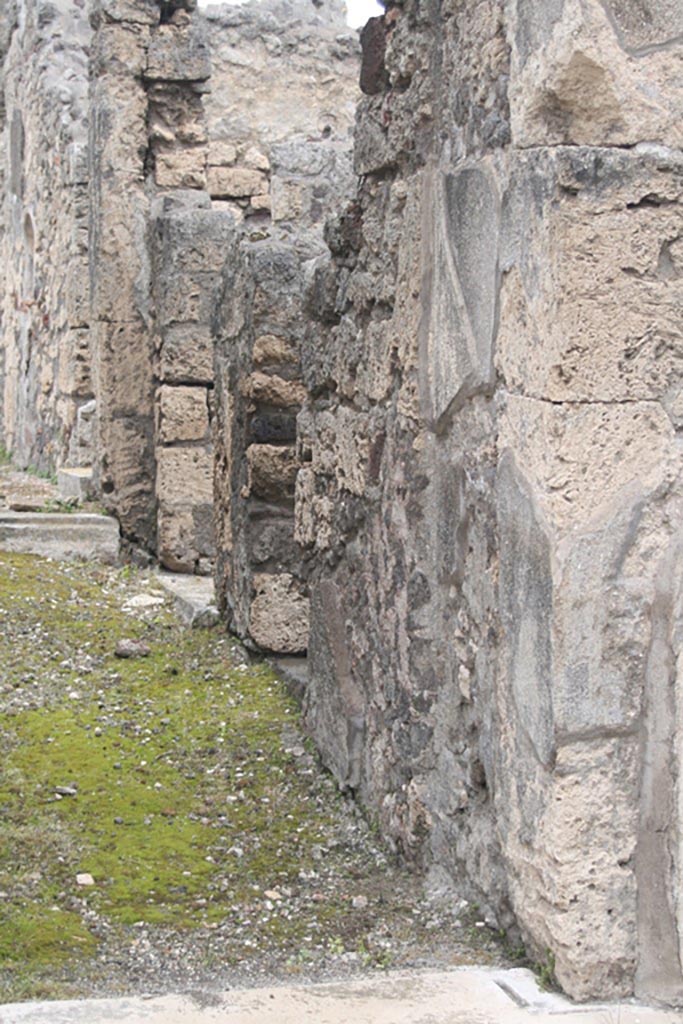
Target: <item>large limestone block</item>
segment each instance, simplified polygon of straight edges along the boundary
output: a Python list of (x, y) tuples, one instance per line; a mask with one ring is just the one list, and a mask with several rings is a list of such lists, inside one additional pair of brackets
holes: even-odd
[(94, 232), (91, 266), (93, 307), (98, 319), (123, 323), (146, 317), (149, 311), (150, 263), (147, 242), (148, 220), (148, 200), (139, 186), (128, 189), (120, 183), (100, 195)]
[(206, 388), (182, 386), (171, 387), (167, 385), (160, 387), (157, 395), (159, 420), (158, 439), (164, 443), (171, 443), (181, 441), (198, 441), (206, 439), (209, 431), (208, 397)]
[(234, 223), (231, 214), (209, 208), (167, 208), (162, 206), (155, 223), (155, 243), (160, 269), (165, 273), (173, 276), (173, 286), (181, 288), (185, 274), (212, 271), (221, 271), (235, 238)]
[(496, 360), (509, 389), (556, 401), (619, 401), (664, 398), (674, 415), (680, 415), (680, 352), (683, 345), (683, 330), (679, 313), (683, 300), (683, 159), (675, 154), (648, 147), (631, 152), (574, 148), (516, 158), (505, 200), (503, 270)]
[(569, 144), (598, 145), (631, 145), (643, 141), (654, 141), (680, 148), (683, 136), (680, 114), (683, 104), (683, 86), (680, 73), (683, 15), (676, 1), (661, 4), (658, 0), (557, 0), (539, 5), (531, 0), (515, 0), (510, 4), (513, 45), (510, 94), (513, 141), (519, 146)]
[(282, 653), (302, 653), (307, 649), (309, 625), (309, 600), (302, 592), (301, 584), (289, 573), (275, 574), (261, 574), (254, 575), (252, 582), (254, 593), (250, 608), (249, 631), (252, 638), (262, 649)]
[(213, 499), (213, 471), (211, 453), (204, 448), (190, 447), (157, 448), (157, 496), (160, 504), (170, 509), (192, 505), (211, 504)]
[(553, 950), (555, 974), (562, 987), (576, 999), (611, 998), (630, 993), (637, 958), (636, 883), (633, 867), (637, 836), (639, 775), (637, 736), (596, 737), (591, 740), (563, 745), (557, 752), (552, 788), (546, 790), (547, 778), (535, 781), (522, 762), (514, 769), (535, 812), (532, 825), (513, 816), (499, 826), (505, 831), (511, 893), (518, 918), (540, 960)]
[[(664, 827), (654, 810), (662, 800), (671, 807), (670, 766), (674, 753), (671, 731), (660, 709), (671, 698), (671, 675), (661, 661), (676, 656), (679, 626), (673, 598), (662, 582), (679, 578), (683, 562), (680, 552), (683, 464), (671, 420), (657, 402), (556, 403), (508, 395), (500, 425), (499, 446), (501, 454), (496, 495), (500, 544), (499, 599), (503, 633), (497, 686), (503, 732), (498, 757), (500, 834), (511, 869), (513, 905), (519, 921), (536, 950), (553, 949), (558, 979), (575, 998), (586, 998), (601, 990), (614, 996), (631, 991), (635, 966), (655, 941), (650, 911), (636, 909), (636, 869), (640, 864), (637, 888), (643, 909), (659, 899), (658, 920), (664, 921), (662, 885), (673, 891), (673, 880), (659, 882), (667, 863), (658, 836), (678, 827), (669, 816)], [(643, 781), (653, 771), (659, 780), (650, 795)], [(680, 992), (680, 981), (672, 976), (666, 984)], [(512, 784), (513, 773), (524, 783)]]
[(100, 321), (95, 324), (92, 330), (94, 350), (95, 374), (101, 405), (111, 415), (125, 415), (136, 416), (151, 408), (153, 391), (152, 368), (152, 347), (146, 327), (141, 321), (117, 322)]
[(176, 384), (211, 384), (214, 378), (213, 341), (208, 324), (174, 324), (164, 330), (160, 356), (160, 377), (166, 382)]
[(157, 519), (157, 552), (160, 563), (170, 571), (184, 573), (207, 572), (216, 553), (213, 528), (212, 505), (206, 502), (199, 502), (190, 508), (160, 507)]
[(510, 397), (502, 423), (499, 443), (502, 453), (498, 492), (501, 545), (501, 614), (506, 626), (507, 677), (513, 687), (519, 718), (542, 764), (550, 764), (558, 742), (599, 730), (634, 728), (640, 713), (642, 693), (633, 680), (642, 676), (650, 632), (647, 601), (651, 599), (653, 563), (664, 554), (671, 533), (665, 522), (650, 521), (648, 537), (643, 536), (644, 508), (673, 486), (681, 470), (673, 429), (664, 411), (655, 403), (603, 405), (558, 405)]

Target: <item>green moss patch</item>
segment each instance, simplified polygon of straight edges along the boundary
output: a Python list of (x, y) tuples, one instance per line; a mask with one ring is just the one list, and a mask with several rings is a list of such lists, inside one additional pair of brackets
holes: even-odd
[[(415, 883), (390, 863), (357, 813), (345, 803), (300, 734), (295, 704), (268, 666), (248, 661), (240, 647), (220, 629), (193, 632), (180, 626), (167, 604), (134, 614), (123, 611), (126, 600), (139, 593), (160, 594), (153, 576), (130, 569), (118, 570), (0, 554), (0, 699), (4, 712), (0, 743), (0, 1000), (153, 988), (153, 962), (167, 965), (172, 954), (206, 976), (257, 960), (294, 973), (310, 962), (347, 957), (364, 967), (393, 963), (392, 943), (415, 949), (430, 927), (415, 910)], [(143, 640), (150, 650), (148, 657), (116, 658), (116, 643), (123, 638)], [(149, 972), (144, 972), (144, 950), (151, 950)]]

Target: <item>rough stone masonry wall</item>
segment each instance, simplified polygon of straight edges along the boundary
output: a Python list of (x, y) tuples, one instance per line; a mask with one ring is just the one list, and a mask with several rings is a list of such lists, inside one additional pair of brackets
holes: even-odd
[(87, 176), (88, 48), (91, 31), (85, 10), (69, 0), (53, 2), (21, 1), (0, 6), (0, 49), (2, 98), (0, 102), (0, 196), (0, 258), (3, 269), (3, 286), (0, 301), (0, 440), (22, 466), (32, 465), (44, 470), (69, 461), (77, 444), (78, 412), (91, 401), (87, 256), (88, 244)]
[(442, 4), (406, 0), (364, 30), (363, 87), (355, 147), (358, 195), (329, 232), (332, 257), (318, 266), (309, 301), (317, 319), (301, 354), (308, 397), (298, 430), (297, 537), (314, 556), (307, 721), (336, 775), (375, 808), (383, 828), (405, 852), (470, 880), (501, 925), (517, 922), (532, 952), (543, 962), (551, 955), (560, 984), (576, 998), (638, 994), (672, 1002), (683, 1001), (681, 954), (683, 935), (681, 742), (681, 590), (683, 278), (683, 8), (677, 0), (448, 0)]
[[(94, 361), (98, 400), (99, 485), (106, 503), (118, 515), (127, 538), (155, 552), (164, 566), (177, 571), (210, 572), (215, 552), (212, 504), (213, 341), (210, 328), (217, 282), (227, 258), (238, 260), (233, 220), (250, 242), (269, 238), (271, 220), (282, 223), (301, 253), (305, 249), (304, 228), (314, 207), (319, 224), (331, 183), (318, 170), (297, 167), (298, 149), (280, 143), (303, 125), (328, 139), (338, 122), (347, 129), (353, 114), (348, 82), (338, 77), (353, 50), (338, 13), (316, 14), (313, 5), (268, 5), (207, 12), (208, 22), (188, 4), (126, 3), (106, 0), (97, 7), (92, 87), (91, 182), (93, 237), (91, 260), (95, 330)], [(331, 181), (350, 140), (341, 133), (318, 159)], [(320, 129), (317, 123), (334, 103), (339, 107)], [(280, 34), (280, 61), (273, 49), (274, 31)], [(277, 77), (278, 87), (268, 105), (265, 98)], [(216, 103), (229, 96), (220, 117)], [(338, 59), (339, 73), (329, 66), (332, 57)]]
[(103, 499), (117, 516), (128, 539), (156, 553), (164, 566), (179, 571), (209, 572), (214, 550), (212, 523), (212, 462), (209, 417), (213, 372), (209, 325), (212, 299), (233, 223), (225, 212), (212, 210), (207, 185), (207, 131), (201, 102), (211, 72), (204, 25), (189, 3), (161, 5), (154, 2), (106, 0), (94, 9), (95, 32), (92, 76), (91, 189), (93, 242), (91, 254), (92, 298), (95, 327), (94, 361), (98, 408), (98, 472)]
[(217, 206), (229, 208), (241, 226), (225, 268), (216, 323), (216, 452), (217, 594), (229, 624), (247, 642), (269, 650), (292, 653), (305, 651), (308, 640), (307, 565), (294, 538), (294, 488), (299, 462), (296, 451), (296, 417), (305, 394), (301, 376), (301, 345), (307, 320), (304, 304), (306, 272), (324, 248), (322, 233), (326, 215), (352, 193), (351, 129), (358, 90), (358, 44), (344, 22), (343, 4), (282, 3), (278, 0), (234, 8), (208, 8), (214, 68), (213, 88), (206, 105), (209, 128), (209, 189)]

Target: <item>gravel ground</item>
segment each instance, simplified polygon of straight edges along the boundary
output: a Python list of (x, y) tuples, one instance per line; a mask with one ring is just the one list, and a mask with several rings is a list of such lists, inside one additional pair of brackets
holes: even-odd
[(340, 977), (391, 967), (521, 963), (521, 953), (506, 948), (479, 917), (478, 910), (451, 890), (431, 891), (395, 861), (355, 803), (341, 796), (300, 730), (296, 705), (282, 682), (220, 628), (198, 632), (181, 627), (152, 574), (127, 567), (119, 570), (0, 553), (0, 764), (0, 826), (5, 841), (0, 848), (0, 1000), (186, 991), (205, 994), (238, 985)]

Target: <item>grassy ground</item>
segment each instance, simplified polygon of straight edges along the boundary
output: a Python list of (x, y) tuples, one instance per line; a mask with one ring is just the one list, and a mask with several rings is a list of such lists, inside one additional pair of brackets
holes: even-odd
[[(383, 966), (404, 958), (405, 950), (447, 949), (451, 962), (501, 956), (480, 930), (473, 942), (462, 932), (444, 946), (441, 918), (418, 906), (414, 882), (392, 865), (355, 809), (345, 802), (319, 766), (299, 730), (295, 704), (267, 666), (248, 662), (242, 650), (221, 630), (193, 631), (180, 627), (166, 604), (126, 611), (131, 597), (158, 596), (153, 577), (132, 570), (58, 564), (30, 557), (0, 554), (0, 704), (5, 712), (0, 737), (0, 1000), (119, 991), (205, 983), (222, 972), (258, 961), (271, 974), (316, 962)], [(122, 638), (143, 640), (151, 650), (147, 657), (117, 658), (113, 650)], [(454, 927), (467, 930), (467, 911)]]

